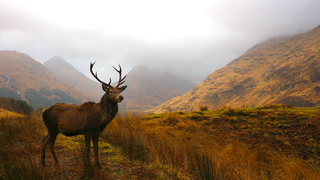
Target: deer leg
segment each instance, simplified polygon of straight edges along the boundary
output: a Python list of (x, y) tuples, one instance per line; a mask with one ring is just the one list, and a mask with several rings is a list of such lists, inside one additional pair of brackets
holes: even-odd
[(48, 143), (50, 138), (50, 134), (48, 132), (48, 135), (43, 139), (42, 143), (41, 158), (41, 162), (42, 166), (45, 166), (45, 149)]
[(50, 150), (56, 165), (60, 164), (59, 163), (56, 156), (54, 149), (54, 145), (56, 138), (58, 134), (58, 133), (51, 135), (50, 138), (49, 144)]
[(89, 161), (90, 164), (90, 159), (89, 155), (90, 151), (90, 143), (92, 135), (91, 133), (85, 133), (84, 135), (85, 137), (85, 142), (86, 150), (85, 154), (86, 152), (86, 157)]
[(99, 161), (98, 154), (98, 144), (99, 134), (94, 134), (93, 133), (92, 138), (94, 149), (95, 161), (95, 165), (97, 168), (101, 168)]

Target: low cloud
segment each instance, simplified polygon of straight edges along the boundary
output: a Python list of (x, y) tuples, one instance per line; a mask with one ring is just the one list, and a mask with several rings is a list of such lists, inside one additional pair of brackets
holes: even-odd
[[(127, 74), (135, 65), (144, 64), (157, 71), (163, 71), (168, 70), (177, 75), (198, 83), (216, 70), (224, 66), (257, 43), (272, 37), (284, 35), (291, 35), (306, 32), (320, 24), (320, 8), (318, 0), (292, 1), (279, 0), (263, 1), (253, 1), (245, 0), (241, 1), (227, 0), (211, 2), (201, 1), (186, 5), (183, 1), (172, 5), (171, 9), (157, 10), (157, 6), (149, 4), (148, 11), (132, 3), (133, 10), (128, 7), (124, 8), (131, 13), (122, 12), (123, 16), (117, 21), (116, 16), (121, 15), (115, 9), (113, 19), (104, 21), (104, 14), (92, 13), (96, 16), (90, 16), (90, 12), (82, 11), (89, 15), (81, 16), (69, 25), (67, 20), (59, 24), (60, 19), (46, 18), (50, 16), (41, 16), (38, 12), (46, 12), (35, 9), (28, 9), (37, 1), (30, 1), (30, 6), (26, 7), (22, 5), (18, 6), (19, 2), (3, 0), (1, 2), (0, 50), (14, 50), (25, 53), (42, 63), (54, 56), (60, 56), (86, 75), (91, 76), (88, 70), (89, 62), (97, 61), (96, 69), (103, 79), (118, 78), (110, 66), (120, 63)], [(172, 13), (172, 18), (176, 21), (165, 22), (171, 19), (163, 19), (160, 13), (164, 13), (164, 18), (171, 18), (165, 15), (166, 10)], [(165, 1), (159, 8), (169, 8), (171, 3)], [(139, 11), (150, 13), (151, 18), (146, 18), (149, 14), (133, 14)], [(140, 17), (153, 22), (141, 21), (136, 20), (135, 17)], [(179, 28), (179, 22), (185, 28), (185, 32)], [(99, 1), (92, 1), (97, 8)], [(117, 32), (113, 27), (117, 27), (119, 31), (122, 26), (121, 32)], [(71, 18), (76, 18), (78, 14), (73, 14)], [(113, 8), (122, 7), (120, 3)], [(58, 1), (59, 5), (63, 6), (63, 2)], [(150, 30), (149, 34), (142, 35), (149, 32), (142, 28)], [(125, 20), (131, 16), (130, 21)], [(55, 13), (60, 13), (58, 8)], [(72, 7), (68, 13), (72, 13)], [(163, 28), (163, 35), (161, 30), (156, 30)], [(73, 25), (77, 22), (83, 23)], [(63, 10), (68, 10), (65, 6)]]

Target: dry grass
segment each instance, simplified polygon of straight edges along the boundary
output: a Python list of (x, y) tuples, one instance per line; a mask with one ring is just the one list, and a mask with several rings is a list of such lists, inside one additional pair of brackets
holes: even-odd
[[(199, 121), (197, 116), (194, 121), (184, 117), (183, 113), (168, 113), (161, 116), (140, 117), (133, 114), (127, 114), (119, 116), (107, 127), (104, 139), (113, 145), (118, 147), (133, 159), (139, 160), (148, 163), (152, 162), (161, 165), (166, 165), (167, 171), (172, 178), (177, 177), (181, 178), (186, 177), (192, 177), (196, 179), (298, 179), (320, 179), (319, 168), (309, 164), (298, 158), (286, 156), (275, 149), (271, 147), (265, 147), (255, 148), (243, 142), (233, 139), (224, 139), (213, 134), (208, 133), (209, 132)], [(246, 112), (237, 110), (236, 112), (241, 114)], [(195, 113), (189, 116), (191, 119), (195, 117)]]
[(12, 118), (19, 117), (23, 117), (24, 115), (17, 113), (13, 112), (0, 108), (0, 118), (7, 118), (11, 117)]
[(34, 156), (34, 154), (39, 153), (39, 142), (41, 142), (41, 137), (43, 132), (40, 127), (44, 127), (41, 121), (34, 116), (24, 116), (16, 113), (10, 112), (6, 112), (6, 115), (0, 117), (0, 148), (0, 179), (48, 179), (50, 175), (43, 171), (42, 171), (37, 159)]
[[(230, 127), (240, 126), (247, 126), (245, 122), (250, 122), (253, 130), (262, 131), (252, 124), (260, 125), (262, 121), (258, 118), (263, 117), (267, 124), (275, 124), (275, 128), (284, 126), (278, 120), (294, 119), (294, 113), (299, 114), (301, 126), (314, 127), (320, 111), (316, 108), (297, 109), (285, 107), (269, 107), (252, 109), (223, 109), (215, 111), (202, 111), (189, 113), (177, 112), (148, 116), (130, 113), (118, 115), (101, 135), (99, 143), (99, 157), (103, 169), (95, 169), (89, 165), (89, 160), (84, 158), (83, 137), (79, 136), (74, 137), (58, 136), (55, 149), (60, 163), (60, 167), (54, 166), (52, 157), (47, 150), (47, 167), (42, 169), (39, 165), (41, 142), (46, 133), (46, 129), (41, 119), (34, 116), (9, 117), (1, 118), (0, 135), (0, 179), (110, 179), (249, 179), (320, 179), (320, 170), (318, 166), (295, 156), (289, 155), (265, 143), (259, 142), (259, 147), (232, 137), (241, 135), (236, 134), (230, 135), (235, 132), (247, 132), (250, 136), (249, 128), (239, 129)], [(272, 123), (265, 119), (268, 115), (272, 119)], [(283, 134), (283, 139), (291, 143)], [(313, 141), (317, 141), (317, 137), (313, 137)], [(89, 157), (93, 158), (93, 151)], [(302, 122), (303, 118), (307, 123)], [(242, 124), (237, 124), (239, 120)]]

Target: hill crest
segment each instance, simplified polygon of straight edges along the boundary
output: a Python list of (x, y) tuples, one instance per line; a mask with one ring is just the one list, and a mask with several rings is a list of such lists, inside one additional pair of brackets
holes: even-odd
[[(100, 101), (101, 98), (104, 92), (103, 91), (101, 87), (101, 84), (92, 80), (80, 72), (62, 58), (58, 56), (54, 56), (47, 61), (42, 64), (47, 68), (54, 74), (68, 83), (84, 94), (89, 97), (90, 100), (96, 101)], [(88, 72), (89, 70), (89, 63), (88, 65)]]
[(261, 106), (267, 104), (275, 104), (282, 103), (297, 106), (320, 106), (320, 25), (309, 32), (291, 37), (279, 42), (255, 49), (249, 51), (234, 60), (226, 66), (218, 70), (211, 74), (202, 82), (193, 89), (182, 96), (174, 98), (164, 103), (152, 110), (153, 112), (158, 113), (163, 112), (170, 108), (173, 111), (189, 111), (198, 110), (200, 105), (204, 105), (211, 109), (217, 109), (222, 106), (235, 107), (250, 106), (248, 107)]
[(41, 106), (46, 107), (52, 105), (57, 102), (71, 103), (80, 104), (80, 103), (88, 100), (88, 97), (87, 97), (76, 89), (64, 81), (56, 76), (40, 63), (33, 59), (29, 56), (25, 54), (14, 51), (0, 51), (0, 60), (1, 64), (0, 69), (0, 96), (9, 97), (25, 100), (35, 107)]

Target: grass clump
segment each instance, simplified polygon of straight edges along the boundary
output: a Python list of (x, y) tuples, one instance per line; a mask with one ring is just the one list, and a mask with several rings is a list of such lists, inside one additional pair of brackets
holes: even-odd
[(35, 158), (32, 157), (24, 158), (20, 156), (17, 156), (13, 159), (15, 159), (15, 163), (7, 162), (2, 165), (2, 171), (0, 171), (0, 178), (7, 179), (21, 179), (40, 180), (44, 180), (49, 179), (51, 178), (51, 174), (47, 172), (42, 170), (42, 168)]

